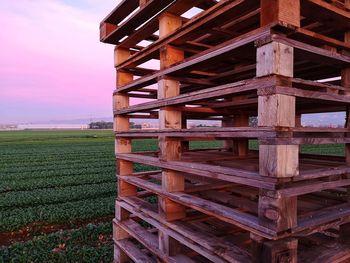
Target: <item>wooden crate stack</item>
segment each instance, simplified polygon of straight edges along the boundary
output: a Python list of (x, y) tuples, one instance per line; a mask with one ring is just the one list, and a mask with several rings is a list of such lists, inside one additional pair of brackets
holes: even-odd
[[(123, 0), (103, 21), (100, 26), (101, 42), (115, 44), (116, 89), (113, 95), (115, 142), (118, 188), (114, 226), (115, 262), (342, 262), (350, 258), (350, 186), (350, 126), (349, 122), (350, 84), (350, 0), (161, 0)], [(346, 111), (346, 120), (343, 128), (306, 128), (301, 125), (301, 114)], [(334, 144), (344, 144), (345, 157), (310, 154), (303, 153), (301, 145)], [(132, 140), (158, 138), (159, 152), (132, 152)], [(159, 119), (159, 129), (130, 130), (130, 119)], [(188, 128), (189, 120), (213, 120), (222, 122), (222, 127)], [(192, 141), (222, 141), (220, 149), (192, 149)], [(152, 171), (136, 173), (134, 164), (154, 167)], [(258, 141), (258, 150), (248, 147), (250, 142)], [(258, 125), (248, 125), (256, 117)], [(130, 103), (134, 97), (137, 103)]]

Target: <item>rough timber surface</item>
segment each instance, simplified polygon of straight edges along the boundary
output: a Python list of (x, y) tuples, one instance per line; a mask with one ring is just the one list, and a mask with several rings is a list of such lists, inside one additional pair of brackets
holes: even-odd
[[(100, 38), (102, 42), (115, 45), (114, 64), (116, 71), (116, 88), (113, 94), (113, 108), (118, 189), (114, 225), (115, 262), (302, 262), (349, 262), (350, 254), (350, 125), (350, 0), (124, 0), (100, 23)], [(303, 114), (341, 112), (346, 112), (343, 127), (302, 127)], [(300, 145), (343, 144), (345, 148), (345, 157), (300, 153)], [(133, 139), (158, 138), (159, 151), (132, 152)], [(190, 150), (189, 141), (222, 141), (222, 148)], [(132, 119), (140, 119), (147, 123), (149, 119), (159, 119), (159, 128), (131, 129)], [(192, 120), (221, 122), (221, 127), (188, 127)], [(139, 164), (153, 167), (154, 171), (135, 173), (134, 168)], [(258, 150), (249, 149), (249, 139), (258, 141)]]

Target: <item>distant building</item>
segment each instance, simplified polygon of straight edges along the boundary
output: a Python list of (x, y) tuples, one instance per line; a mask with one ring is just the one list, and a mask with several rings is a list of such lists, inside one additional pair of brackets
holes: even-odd
[(18, 128), (18, 126), (14, 124), (0, 124), (0, 130), (17, 130)]
[(150, 123), (142, 123), (141, 125), (141, 129), (151, 129), (152, 127)]

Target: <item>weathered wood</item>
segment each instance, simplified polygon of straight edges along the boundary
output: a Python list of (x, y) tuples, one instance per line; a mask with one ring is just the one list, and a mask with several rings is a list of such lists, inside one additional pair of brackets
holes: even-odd
[[(126, 240), (130, 237), (129, 233), (124, 230), (117, 225), (113, 225), (113, 238), (115, 241), (119, 241)], [(129, 255), (123, 250), (118, 246), (114, 246), (114, 259), (115, 261), (125, 263), (123, 262), (128, 262), (130, 259)], [(116, 215), (118, 216), (118, 220), (124, 220), (128, 218), (130, 213), (128, 212), (123, 208), (118, 205), (116, 207)]]
[(276, 182), (273, 178), (261, 178), (257, 172), (253, 172), (242, 169), (228, 168), (212, 165), (202, 164), (198, 164), (185, 162), (175, 161), (159, 162), (158, 158), (147, 156), (132, 154), (120, 154), (119, 157), (125, 160), (164, 168), (197, 175), (209, 178), (213, 178), (229, 182), (238, 183), (245, 185), (249, 185), (266, 189), (275, 190), (275, 186)]
[[(176, 160), (180, 159), (182, 150), (181, 147), (181, 141), (164, 137), (159, 139), (160, 157), (161, 160)], [(182, 120), (181, 111), (174, 110), (165, 108), (161, 108), (159, 114), (159, 127), (162, 129), (181, 129), (182, 125)], [(183, 191), (185, 187), (184, 177), (179, 172), (168, 170), (163, 170), (162, 175), (162, 188), (166, 191), (172, 192), (175, 191)], [(168, 220), (174, 220), (185, 217), (185, 208), (168, 199), (161, 198), (159, 201), (160, 214)], [(163, 13), (159, 18), (159, 33), (161, 38), (165, 37), (182, 25), (182, 19), (178, 16), (167, 13)], [(160, 69), (168, 68), (168, 67), (184, 58), (184, 52), (181, 50), (169, 45), (165, 45), (160, 52)], [(158, 81), (158, 99), (165, 99), (180, 95), (180, 81), (164, 78)], [(161, 247), (168, 251), (170, 246), (167, 242), (172, 242), (171, 238), (167, 238), (167, 235), (161, 235), (160, 241)]]
[(160, 39), (153, 44), (136, 53), (127, 61), (118, 67), (124, 68), (128, 68), (142, 63), (152, 58), (165, 43), (170, 43), (178, 44), (189, 39), (193, 39), (197, 36), (201, 36), (207, 32), (206, 28), (212, 24), (220, 24), (220, 20), (217, 18), (224, 17), (229, 18), (233, 16), (227, 16), (227, 13), (236, 12), (237, 14), (237, 10), (243, 10), (254, 4), (258, 5), (258, 1), (250, 1), (240, 0), (236, 1), (228, 0), (219, 2), (211, 8), (203, 12), (199, 15), (191, 19), (179, 30), (175, 31), (164, 38)]
[[(332, 260), (336, 262), (349, 257), (348, 248), (335, 240), (340, 236), (342, 241), (348, 241), (350, 211), (346, 189), (350, 187), (349, 168), (350, 151), (349, 112), (344, 128), (301, 128), (301, 114), (348, 110), (349, 105), (350, 29), (350, 1), (322, 0), (205, 0), (185, 1), (130, 0), (124, 1), (101, 23), (101, 41), (117, 44), (114, 64), (117, 71), (117, 85), (113, 99), (116, 162), (119, 188), (113, 232), (115, 244), (115, 262), (205, 262), (296, 262), (299, 239), (299, 259), (308, 261), (314, 256), (321, 262)], [(346, 143), (345, 157), (322, 156), (299, 153), (299, 144), (327, 144)], [(158, 137), (159, 151), (131, 153), (131, 139)], [(159, 129), (141, 130), (130, 130), (129, 118), (159, 118)], [(336, 254), (328, 257), (322, 252), (304, 253), (304, 241), (325, 244), (330, 240)], [(224, 140), (224, 148), (190, 151), (188, 141)], [(189, 129), (186, 122), (193, 120), (222, 120), (223, 127)], [(133, 163), (155, 166), (162, 170), (134, 174)], [(194, 7), (202, 8), (199, 14), (189, 19), (182, 14)], [(248, 148), (248, 139), (258, 139), (259, 151)], [(249, 116), (258, 116), (258, 128), (249, 127)], [(153, 59), (160, 60), (159, 70), (146, 67)], [(316, 80), (340, 76), (341, 80), (322, 82)], [(148, 204), (145, 199), (156, 196), (157, 204)], [(140, 100), (128, 101), (131, 97), (151, 100), (142, 104)], [(143, 220), (152, 226), (146, 229), (139, 225)], [(245, 250), (253, 246), (253, 256)]]
[[(203, 253), (207, 254), (206, 257), (212, 260), (216, 260), (223, 261), (211, 255), (214, 254), (218, 255), (229, 262), (234, 262), (238, 261), (243, 262), (250, 262), (250, 254), (242, 249), (236, 246), (230, 242), (222, 238), (216, 236), (208, 232), (202, 233), (198, 232), (186, 223), (180, 221), (170, 222), (161, 219), (159, 223), (155, 223), (158, 221), (157, 211), (152, 211), (152, 207), (144, 201), (139, 200), (135, 198), (126, 198), (126, 203), (121, 204), (127, 209), (144, 220), (152, 224), (162, 224), (161, 228), (166, 228), (168, 233), (179, 240), (185, 241), (187, 245), (199, 253), (203, 254)], [(184, 240), (191, 240), (190, 242)], [(203, 249), (204, 247), (207, 251)]]
[(176, 202), (188, 207), (192, 208), (201, 212), (215, 217), (221, 220), (238, 226), (242, 228), (267, 238), (272, 238), (276, 233), (275, 231), (263, 226), (258, 223), (258, 218), (254, 216), (248, 214), (235, 209), (229, 208), (222, 205), (211, 202), (197, 197), (193, 195), (189, 195), (184, 193), (178, 192), (167, 192), (161, 189), (161, 187), (153, 183), (148, 182), (139, 178), (129, 176), (125, 176), (121, 178), (139, 187), (155, 193), (162, 196), (166, 197)]
[(156, 263), (156, 260), (150, 257), (144, 253), (134, 244), (130, 241), (126, 240), (118, 240), (120, 241), (115, 241), (116, 246), (120, 249), (126, 254), (128, 255), (128, 257), (136, 263)]
[(293, 61), (294, 55), (293, 57), (294, 52), (293, 47), (283, 44), (275, 42), (271, 42), (257, 49), (257, 77), (259, 77), (273, 74), (280, 75), (288, 77), (293, 77), (294, 65)]
[(261, 0), (261, 25), (264, 26), (273, 23), (279, 22), (288, 26), (289, 25), (293, 26), (300, 27), (300, 0)]
[(195, 102), (203, 100), (219, 98), (223, 96), (235, 93), (239, 94), (240, 93), (244, 92), (258, 89), (269, 88), (276, 84), (276, 79), (273, 77), (266, 77), (266, 78), (247, 80), (226, 84), (219, 86), (202, 90), (191, 92), (174, 97), (169, 98), (165, 99), (160, 99), (154, 102), (148, 102), (133, 106), (126, 109), (120, 110), (116, 113), (123, 114), (154, 109), (161, 107), (179, 105), (191, 102)]
[[(115, 147), (115, 152), (117, 156), (120, 153), (131, 153), (131, 140), (124, 138), (116, 138)], [(118, 110), (125, 108), (129, 106), (129, 98), (127, 94), (114, 94), (113, 99), (113, 109)], [(125, 131), (129, 131), (129, 118), (124, 116), (114, 116), (114, 129), (116, 132)], [(133, 163), (122, 160), (117, 159), (117, 171), (116, 171), (118, 175), (125, 175), (132, 174), (133, 170)], [(136, 187), (118, 181), (118, 192), (119, 196), (136, 195)], [(121, 84), (122, 85), (130, 82), (133, 78), (133, 74), (117, 71), (117, 78), (116, 82), (117, 86), (117, 91)], [(116, 62), (124, 60), (130, 55), (130, 51), (126, 49), (115, 49), (115, 60)]]
[(265, 127), (295, 127), (295, 97), (281, 94), (275, 94), (277, 95), (263, 96), (259, 96), (259, 108), (258, 125)]
[(297, 252), (298, 240), (296, 239), (285, 239), (287, 240), (270, 241), (264, 242), (262, 246), (261, 256), (260, 261), (262, 263), (277, 263), (282, 262), (297, 263)]
[(257, 40), (266, 37), (270, 35), (271, 29), (261, 28), (240, 36), (211, 49), (202, 52), (188, 59), (186, 59), (181, 63), (177, 64), (172, 67), (161, 70), (154, 74), (150, 76), (146, 76), (138, 79), (129, 84), (123, 86), (120, 89), (121, 92), (125, 92), (138, 89), (145, 86), (149, 85), (154, 84), (157, 79), (165, 75), (170, 75), (176, 73), (180, 71), (192, 71), (195, 66), (199, 66), (204, 63), (206, 64), (211, 63), (217, 59), (218, 57), (222, 57), (231, 53), (236, 49), (243, 46), (253, 43)]
[[(242, 260), (241, 262), (249, 262), (250, 256), (247, 252), (222, 239), (216, 237), (209, 233), (198, 233), (187, 224), (179, 221), (171, 222), (159, 218), (156, 211), (153, 211), (152, 207), (146, 202), (133, 198), (126, 198), (125, 202), (122, 205), (134, 214), (153, 225), (154, 225), (159, 229), (171, 236), (175, 239), (189, 247), (209, 259), (215, 262), (236, 262), (237, 259)], [(223, 259), (219, 258), (218, 255), (224, 258)]]
[[(131, 140), (126, 138), (116, 138), (115, 143), (115, 154), (117, 155), (121, 153), (131, 153)], [(117, 175), (128, 175), (133, 173), (133, 163), (120, 159), (116, 159), (116, 164), (117, 168), (116, 171)], [(118, 181), (118, 196), (129, 196), (136, 195), (137, 191), (136, 187), (119, 180)], [(116, 110), (122, 109), (129, 106), (129, 97), (125, 94), (115, 94), (113, 97), (113, 108)], [(114, 116), (114, 131), (118, 132), (123, 131), (129, 131), (129, 119), (124, 116)], [(117, 71), (116, 79), (117, 90), (120, 85), (131, 82), (133, 78), (133, 74)], [(115, 245), (115, 260), (118, 262), (125, 262), (129, 261), (129, 258), (125, 252), (119, 247)], [(123, 240), (129, 238), (129, 234), (119, 227), (115, 226), (113, 231), (115, 240)], [(130, 54), (130, 51), (126, 49), (115, 49), (115, 58), (116, 62), (127, 59)], [(130, 215), (120, 207), (116, 205), (116, 218), (119, 220), (126, 220)]]
[(259, 216), (260, 224), (274, 229), (278, 232), (285, 231), (294, 227), (297, 225), (297, 197), (287, 197), (289, 198), (279, 197), (275, 198), (267, 196), (265, 192), (261, 191), (259, 195)]

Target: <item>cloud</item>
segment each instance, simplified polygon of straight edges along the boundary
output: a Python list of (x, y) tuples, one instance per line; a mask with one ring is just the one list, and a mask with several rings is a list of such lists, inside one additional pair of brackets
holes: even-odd
[(68, 116), (72, 118), (83, 117), (98, 114), (111, 115), (111, 95), (114, 88), (113, 46), (99, 43), (99, 23), (117, 4), (115, 0), (106, 0), (102, 1), (92, 0), (76, 1), (60, 0), (18, 0), (16, 1), (3, 1), (0, 11), (0, 19), (2, 26), (0, 33), (0, 122), (47, 120)]

